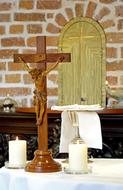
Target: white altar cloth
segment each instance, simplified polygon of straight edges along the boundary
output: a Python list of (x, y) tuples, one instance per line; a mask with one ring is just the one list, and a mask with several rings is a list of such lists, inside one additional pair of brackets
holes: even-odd
[(93, 163), (90, 164), (92, 168), (92, 173), (86, 174), (75, 174), (77, 175), (69, 174), (64, 173), (64, 171), (52, 173), (32, 173), (26, 172), (22, 169), (8, 169), (4, 167), (0, 169), (0, 190), (110, 190), (108, 189), (115, 190), (123, 190), (123, 159), (94, 159)]

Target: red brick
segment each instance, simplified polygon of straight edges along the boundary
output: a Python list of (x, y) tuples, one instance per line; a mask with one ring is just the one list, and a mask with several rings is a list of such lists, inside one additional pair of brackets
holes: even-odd
[(107, 76), (107, 80), (110, 86), (111, 85), (117, 85), (118, 81), (118, 77), (112, 76)]
[(71, 8), (67, 8), (65, 9), (68, 19), (69, 17), (69, 20), (73, 18), (74, 16), (73, 12)]
[(12, 6), (12, 4), (8, 2), (1, 2), (0, 5), (0, 11), (3, 11), (10, 10)]
[(1, 71), (4, 70), (2, 71), (6, 70), (6, 63), (4, 62), (0, 62), (0, 71)]
[(63, 26), (67, 23), (67, 21), (64, 16), (60, 13), (56, 15), (55, 21), (56, 21), (58, 25)]
[(121, 70), (122, 72), (123, 68), (123, 61), (121, 60), (118, 62), (114, 61), (110, 63), (107, 63), (106, 68), (107, 71), (114, 71)]
[(123, 58), (123, 46), (121, 49), (121, 58)]
[(98, 15), (95, 16), (96, 21), (97, 20), (101, 20), (104, 16), (106, 16), (111, 12), (109, 8), (105, 7), (104, 7), (99, 11)]
[(23, 25), (13, 24), (15, 25), (11, 25), (9, 29), (9, 32), (12, 34), (16, 34), (23, 33), (24, 29), (24, 25)]
[(5, 26), (0, 26), (0, 35), (6, 34), (5, 33)]
[(40, 24), (29, 24), (28, 26), (27, 24), (27, 29), (28, 33), (34, 33), (34, 34), (38, 33), (42, 33), (42, 25)]
[(1, 39), (1, 46), (5, 47), (18, 46), (25, 46), (24, 38), (18, 37), (11, 37), (9, 38), (5, 38)]
[(123, 19), (119, 19), (118, 22), (118, 30), (119, 30), (123, 29)]
[(24, 74), (23, 76), (24, 84), (32, 84), (33, 82), (31, 76), (28, 74)]
[(100, 22), (100, 23), (104, 29), (109, 28), (115, 26), (115, 24), (114, 20), (105, 20), (107, 21)]
[(77, 17), (83, 16), (83, 4), (77, 3), (75, 6), (75, 12)]
[(94, 2), (90, 1), (87, 8), (86, 12), (86, 16), (89, 17), (93, 17), (93, 15), (97, 6), (98, 5)]
[(117, 48), (109, 47), (107, 49), (107, 58), (116, 58), (117, 56)]
[(112, 33), (108, 32), (110, 33), (106, 33), (107, 42), (112, 43), (123, 43), (123, 33), (121, 32), (117, 33), (113, 32)]
[(20, 71), (24, 70), (24, 67), (22, 63), (9, 62), (8, 65), (8, 70), (11, 71)]
[(32, 47), (36, 47), (36, 37), (29, 37), (27, 40), (27, 46)]
[(4, 14), (1, 13), (0, 16), (0, 22), (10, 22), (11, 21), (10, 16), (10, 14), (5, 13), (7, 14), (2, 13)]
[(59, 38), (54, 36), (47, 36), (46, 41), (47, 46), (58, 46), (58, 42)]
[[(123, 85), (123, 76), (120, 76), (120, 84)], [(122, 90), (123, 90), (123, 89), (122, 88)]]
[(0, 50), (0, 59), (6, 59), (13, 58), (13, 54), (19, 53), (18, 52), (18, 50), (12, 49), (7, 49), (3, 50)]
[(100, 0), (101, 3), (103, 3), (107, 4), (115, 2), (117, 0)]
[(45, 21), (45, 14), (43, 13), (15, 13), (14, 16), (14, 20), (17, 21), (31, 21), (29, 22), (34, 21)]
[(61, 29), (54, 25), (55, 24), (49, 23), (47, 26), (46, 31), (50, 33), (58, 33), (62, 30)]
[(120, 16), (123, 17), (123, 5), (120, 5), (115, 7), (116, 9), (116, 16)]
[(31, 89), (29, 88), (17, 87), (5, 88), (7, 87), (3, 88), (0, 88), (0, 96), (7, 96), (8, 93), (10, 96), (23, 96), (26, 95), (24, 96), (29, 95), (31, 94)]
[(61, 1), (63, 0), (51, 0), (53, 1), (49, 0), (38, 0), (37, 3), (37, 9), (45, 9), (43, 10), (47, 9), (51, 9), (49, 10), (53, 9), (57, 9), (61, 8)]
[(20, 8), (25, 9), (33, 9), (33, 7), (34, 1), (32, 0), (21, 0), (19, 3), (19, 8), (22, 9)]
[(20, 74), (9, 74), (5, 75), (5, 82), (8, 83), (17, 83), (21, 82), (21, 78)]

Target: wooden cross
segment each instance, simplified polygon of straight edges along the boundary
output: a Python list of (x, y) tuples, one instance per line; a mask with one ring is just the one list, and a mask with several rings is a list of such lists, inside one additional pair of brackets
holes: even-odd
[[(32, 77), (35, 83), (35, 88), (34, 95), (35, 93), (36, 111), (36, 116), (38, 131), (38, 150), (35, 151), (35, 156), (32, 162), (28, 163), (25, 169), (26, 171), (33, 172), (51, 172), (60, 171), (61, 167), (59, 163), (55, 162), (52, 157), (50, 151), (48, 151), (48, 134), (47, 113), (47, 103), (46, 76), (49, 72), (51, 70), (60, 62), (69, 62), (70, 60), (70, 54), (68, 53), (46, 53), (46, 38), (45, 36), (41, 36), (36, 38), (37, 48), (37, 53), (35, 54), (15, 54), (14, 57), (14, 61), (17, 62), (22, 62), (27, 65), (26, 66), (27, 71), (28, 70)], [(36, 68), (34, 69), (30, 69), (27, 63), (36, 63)], [(47, 62), (50, 63), (57, 62), (49, 69), (47, 69)]]

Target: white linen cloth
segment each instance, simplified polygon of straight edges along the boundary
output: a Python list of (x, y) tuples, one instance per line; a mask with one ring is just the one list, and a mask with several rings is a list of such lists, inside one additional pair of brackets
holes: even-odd
[(59, 106), (52, 106), (51, 108), (52, 110), (67, 111), (73, 111), (71, 110), (75, 111), (73, 110), (78, 111), (76, 110), (80, 111), (82, 110), (86, 111), (84, 110), (89, 111), (101, 110), (104, 108), (100, 108), (102, 107), (98, 104), (90, 105), (83, 105), (73, 104), (75, 105), (71, 105)]
[(123, 159), (94, 159), (92, 163), (90, 163), (92, 168), (92, 173), (78, 175), (72, 174), (67, 174), (62, 171), (61, 172), (45, 173), (32, 173), (26, 172), (22, 169), (8, 169), (4, 167), (0, 169), (0, 190), (64, 190), (96, 190), (123, 190), (123, 168), (122, 170), (123, 163)]
[(68, 152), (68, 146), (70, 142), (75, 136), (75, 129), (76, 128), (72, 127), (72, 123), (70, 120), (69, 116), (68, 111), (77, 111), (79, 122), (79, 130), (80, 136), (85, 142), (89, 148), (95, 148), (102, 149), (102, 137), (100, 120), (98, 114), (94, 111), (97, 110), (103, 109), (98, 105), (80, 105), (74, 104), (76, 105), (62, 106), (54, 106), (50, 109), (54, 110), (58, 110), (63, 111), (62, 114), (61, 130), (60, 145), (60, 150), (58, 150), (62, 153)]

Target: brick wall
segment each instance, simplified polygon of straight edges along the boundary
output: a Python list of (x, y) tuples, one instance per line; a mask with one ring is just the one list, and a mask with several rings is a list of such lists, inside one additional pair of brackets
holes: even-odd
[[(13, 63), (13, 53), (36, 53), (36, 36), (43, 35), (47, 36), (46, 44), (47, 42), (47, 52), (57, 52), (58, 39), (60, 32), (66, 23), (72, 18), (78, 16), (85, 16), (90, 17), (99, 22), (105, 30), (107, 41), (106, 48), (107, 46), (107, 78), (109, 85), (113, 88), (123, 88), (123, 0), (0, 0), (0, 68), (0, 99), (3, 99), (8, 93), (17, 101), (19, 106), (32, 106), (32, 97), (34, 86), (28, 73), (24, 69), (22, 64), (17, 63)], [(52, 105), (57, 102), (57, 94), (58, 86), (57, 82), (58, 74), (57, 69), (52, 71), (48, 76), (47, 89), (48, 87), (48, 108)]]

